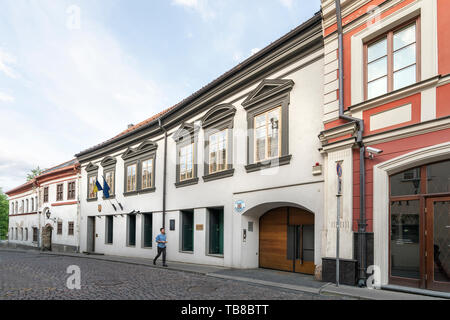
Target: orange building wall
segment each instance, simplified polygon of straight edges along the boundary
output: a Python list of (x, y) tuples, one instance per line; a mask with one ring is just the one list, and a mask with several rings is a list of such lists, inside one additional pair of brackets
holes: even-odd
[(448, 116), (450, 115), (450, 84), (448, 84), (437, 88), (436, 97), (436, 117), (438, 118)]
[(449, 34), (450, 26), (450, 0), (437, 0), (438, 9), (438, 18), (437, 16), (438, 24), (438, 69), (440, 74), (443, 75), (450, 73), (450, 38)]
[[(448, 142), (450, 138), (450, 128), (413, 137), (409, 137), (375, 145), (373, 147), (383, 150), (383, 153), (372, 160), (366, 159), (366, 216), (368, 225), (367, 230), (369, 232), (373, 232), (373, 166), (388, 160), (413, 151), (419, 149), (434, 145), (441, 143)], [(360, 206), (359, 203), (360, 199), (359, 186), (359, 150), (354, 150), (353, 157), (353, 227), (353, 231), (357, 231), (358, 227), (359, 211)]]

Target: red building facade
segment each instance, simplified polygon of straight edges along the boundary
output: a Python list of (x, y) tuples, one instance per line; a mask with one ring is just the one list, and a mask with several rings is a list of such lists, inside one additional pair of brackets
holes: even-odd
[(342, 261), (345, 282), (365, 284), (368, 266), (373, 265), (379, 273), (381, 285), (399, 285), (432, 290), (450, 291), (450, 140), (450, 38), (446, 33), (450, 26), (448, 15), (450, 2), (445, 0), (341, 0), (337, 9), (335, 0), (323, 0), (322, 4), (325, 51), (324, 78), (324, 130), (320, 135), (325, 168), (326, 193), (325, 197), (326, 213), (322, 237), (323, 277), (330, 280), (335, 276), (329, 264), (336, 256), (336, 162), (343, 166), (340, 230), (339, 256)]

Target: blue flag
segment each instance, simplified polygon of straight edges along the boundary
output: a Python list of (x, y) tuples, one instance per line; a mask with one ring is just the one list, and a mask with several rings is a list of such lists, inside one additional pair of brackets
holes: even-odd
[(99, 183), (97, 179), (94, 187), (94, 191), (95, 193), (99, 191), (103, 190), (100, 183)]
[(110, 188), (105, 179), (103, 177), (104, 182), (103, 187), (103, 194), (106, 199), (108, 199), (110, 197), (109, 190), (110, 192)]

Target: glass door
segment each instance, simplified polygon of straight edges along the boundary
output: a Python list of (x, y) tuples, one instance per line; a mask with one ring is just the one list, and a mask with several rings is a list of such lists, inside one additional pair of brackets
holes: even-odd
[(427, 199), (426, 216), (426, 244), (427, 248), (426, 253), (427, 269), (426, 282), (429, 289), (444, 291), (450, 292), (450, 197), (444, 197), (442, 198), (433, 198)]

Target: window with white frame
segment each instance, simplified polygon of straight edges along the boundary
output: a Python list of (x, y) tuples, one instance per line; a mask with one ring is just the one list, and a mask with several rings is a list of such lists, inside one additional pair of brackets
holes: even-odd
[(88, 179), (88, 199), (93, 199), (97, 198), (97, 195), (95, 191), (94, 193), (94, 188), (97, 180), (97, 176), (96, 175), (94, 176), (89, 176)]
[(179, 175), (180, 173), (179, 181), (183, 181), (185, 180), (192, 179), (193, 178), (194, 148), (194, 143), (193, 143), (180, 147), (179, 152), (179, 160), (180, 170)]
[(210, 174), (222, 171), (227, 169), (227, 141), (228, 129), (223, 129), (225, 130), (220, 131), (209, 136), (209, 172)]
[(365, 58), (366, 62), (365, 71), (366, 84), (365, 89), (366, 99), (370, 99), (405, 87), (414, 84), (420, 80), (420, 69), (418, 65), (420, 60), (419, 31), (418, 33), (419, 17), (414, 20), (394, 29), (371, 41), (365, 45)]
[(136, 176), (137, 170), (137, 164), (131, 164), (126, 167), (126, 174), (127, 172), (126, 181), (126, 192), (129, 192), (136, 191), (136, 180), (137, 174)]
[(255, 132), (254, 137), (254, 141), (255, 159), (257, 162), (279, 157), (281, 152), (281, 137), (280, 133), (281, 123), (281, 107), (275, 108), (255, 116), (254, 119), (254, 128)]
[(153, 171), (153, 158), (145, 160), (144, 159), (141, 163), (142, 177), (142, 185), (141, 189), (148, 189), (153, 187), (153, 179), (152, 175)]

